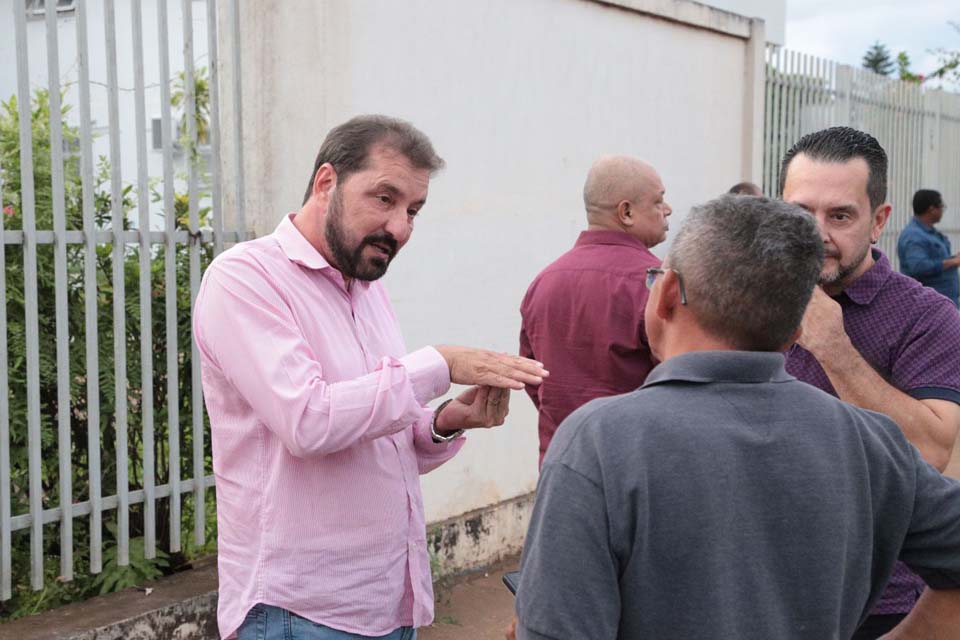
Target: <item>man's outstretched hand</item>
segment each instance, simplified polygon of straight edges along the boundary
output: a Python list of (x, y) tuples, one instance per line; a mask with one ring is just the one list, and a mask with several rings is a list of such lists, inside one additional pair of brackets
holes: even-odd
[(540, 362), (518, 356), (459, 346), (442, 345), (435, 348), (447, 362), (450, 372), (451, 381), (458, 384), (488, 386), (506, 389), (523, 389), (525, 385), (539, 385), (549, 373)]

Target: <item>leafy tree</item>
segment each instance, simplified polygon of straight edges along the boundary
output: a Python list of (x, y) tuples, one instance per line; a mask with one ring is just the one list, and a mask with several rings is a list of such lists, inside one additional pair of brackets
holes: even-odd
[(877, 40), (863, 56), (862, 67), (871, 70), (878, 74), (885, 76), (889, 76), (895, 69), (895, 65), (886, 46)]
[[(950, 50), (943, 48), (939, 48), (933, 51), (938, 55), (939, 66), (935, 71), (930, 74), (930, 78), (938, 78), (946, 80), (950, 82), (960, 83), (960, 49)], [(950, 22), (951, 27), (960, 34), (960, 23)]]
[(922, 83), (924, 79), (923, 74), (915, 74), (910, 70), (911, 62), (908, 55), (905, 51), (900, 51), (897, 56), (897, 66), (899, 79), (903, 81), (917, 83)]
[[(195, 69), (194, 78), (194, 119), (196, 124), (197, 144), (201, 146), (209, 144), (210, 101), (209, 80), (206, 66)], [(179, 144), (195, 153), (188, 136), (188, 124), (186, 110), (186, 72), (179, 72), (173, 83), (173, 92), (171, 96), (171, 105), (182, 112), (179, 121), (178, 129), (179, 133)]]

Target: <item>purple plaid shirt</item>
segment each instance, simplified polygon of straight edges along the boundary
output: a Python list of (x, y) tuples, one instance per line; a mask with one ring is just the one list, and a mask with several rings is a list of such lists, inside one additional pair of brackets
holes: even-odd
[[(890, 384), (917, 399), (942, 399), (960, 404), (960, 315), (948, 299), (908, 277), (893, 271), (887, 259), (880, 251), (873, 249), (874, 265), (836, 298), (843, 310), (844, 327), (855, 348)], [(910, 612), (924, 586), (923, 581), (899, 561), (885, 590), (871, 614), (893, 614)], [(800, 346), (794, 345), (786, 354), (786, 370), (799, 379), (836, 396), (836, 392), (823, 369), (814, 357)]]

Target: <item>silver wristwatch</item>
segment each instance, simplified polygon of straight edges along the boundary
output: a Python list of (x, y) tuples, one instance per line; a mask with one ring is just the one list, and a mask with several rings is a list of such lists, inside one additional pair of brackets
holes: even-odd
[(463, 434), (464, 430), (460, 429), (448, 435), (444, 436), (439, 435), (436, 430), (436, 425), (437, 419), (440, 413), (453, 399), (448, 399), (439, 405), (433, 414), (430, 425), (430, 429), (432, 438), (435, 443), (444, 443), (449, 442)]

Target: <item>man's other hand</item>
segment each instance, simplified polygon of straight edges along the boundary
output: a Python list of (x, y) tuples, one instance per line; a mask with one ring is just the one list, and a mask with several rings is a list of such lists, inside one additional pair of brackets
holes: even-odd
[(806, 309), (801, 325), (802, 332), (797, 342), (819, 360), (835, 355), (840, 352), (845, 340), (849, 342), (844, 329), (842, 308), (838, 303), (825, 293), (821, 287), (817, 286)]
[(436, 430), (441, 435), (461, 429), (488, 428), (502, 425), (509, 410), (510, 391), (506, 389), (483, 386), (476, 386), (465, 391), (443, 408), (436, 420)]
[(447, 362), (450, 372), (451, 382), (459, 384), (489, 386), (508, 389), (523, 389), (525, 385), (539, 385), (549, 374), (542, 364), (536, 361), (518, 356), (498, 353), (491, 351), (458, 346), (441, 345), (435, 348)]
[(516, 640), (516, 630), (518, 622), (517, 616), (513, 620), (510, 626), (505, 631), (505, 640)]

